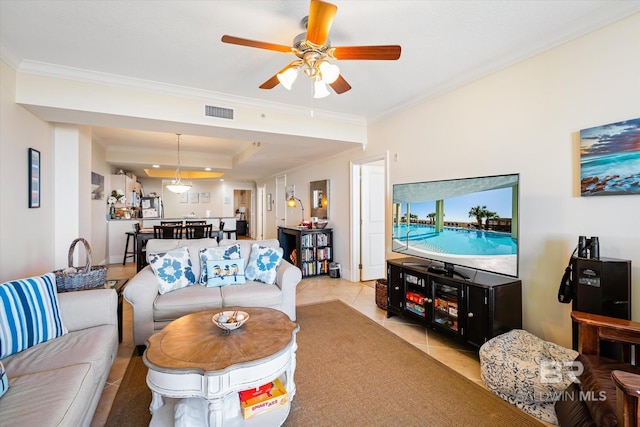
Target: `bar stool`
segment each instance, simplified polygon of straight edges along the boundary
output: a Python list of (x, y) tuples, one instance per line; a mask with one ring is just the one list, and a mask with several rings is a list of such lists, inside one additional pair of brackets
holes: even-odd
[[(136, 257), (136, 247), (137, 237), (135, 232), (124, 232), (127, 236), (125, 247), (124, 255), (122, 264), (125, 265), (127, 258), (131, 257), (135, 263)], [(133, 247), (132, 251), (129, 251), (129, 242), (131, 237), (133, 237)]]

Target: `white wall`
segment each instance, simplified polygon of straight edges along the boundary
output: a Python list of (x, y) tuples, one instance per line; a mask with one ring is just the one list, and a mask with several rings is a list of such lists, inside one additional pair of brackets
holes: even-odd
[[(640, 13), (434, 99), (419, 104), (370, 125), (368, 131), (369, 139), (365, 152), (341, 158), (319, 161), (300, 170), (287, 172), (287, 183), (306, 190), (296, 195), (308, 203), (308, 182), (316, 179), (331, 178), (331, 201), (330, 226), (334, 228), (335, 258), (347, 269), (354, 268), (348, 263), (349, 159), (363, 158), (389, 151), (391, 159), (398, 152), (399, 160), (390, 162), (390, 182), (396, 183), (520, 172), (520, 275), (523, 285), (524, 328), (544, 338), (571, 347), (570, 306), (557, 303), (557, 291), (560, 279), (579, 235), (599, 236), (601, 256), (632, 260), (633, 319), (640, 319), (640, 196), (616, 196), (581, 198), (579, 194), (579, 130), (640, 116), (640, 57), (637, 53), (640, 36)], [(387, 203), (387, 231), (391, 228), (391, 199)], [(275, 182), (274, 178), (264, 180), (269, 192)], [(387, 235), (387, 253), (392, 245)]]
[(110, 192), (109, 179), (111, 172), (111, 168), (106, 163), (106, 151), (103, 146), (96, 142), (92, 142), (91, 147), (91, 171), (99, 174), (104, 177), (105, 189), (105, 198), (101, 200), (90, 200), (91, 236), (89, 241), (92, 249), (93, 262), (98, 265), (106, 264), (108, 251), (107, 226), (106, 216), (108, 212), (108, 206), (106, 200)]
[[(14, 103), (15, 91), (15, 71), (0, 59), (0, 282), (39, 274), (54, 269), (53, 248), (53, 216), (54, 208), (52, 127), (48, 124)], [(40, 208), (28, 208), (28, 174), (27, 163), (28, 151), (30, 147), (41, 151), (41, 182), (42, 188)]]

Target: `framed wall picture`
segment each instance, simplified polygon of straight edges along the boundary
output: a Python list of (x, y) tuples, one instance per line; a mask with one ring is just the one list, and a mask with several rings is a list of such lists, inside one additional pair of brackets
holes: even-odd
[(94, 172), (91, 172), (91, 200), (104, 200), (104, 176)]
[(28, 164), (29, 176), (29, 208), (40, 208), (41, 190), (41, 155), (39, 151), (29, 147), (28, 158), (29, 166)]
[(201, 192), (200, 195), (200, 203), (210, 203), (210, 192)]
[(639, 175), (640, 165), (640, 118), (633, 119), (581, 130), (580, 135), (580, 162), (581, 196), (632, 195), (640, 195)]

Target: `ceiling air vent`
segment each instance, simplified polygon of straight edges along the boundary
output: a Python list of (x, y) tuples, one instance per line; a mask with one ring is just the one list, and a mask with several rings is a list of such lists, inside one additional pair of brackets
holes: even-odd
[(227, 108), (217, 107), (215, 106), (205, 105), (205, 116), (221, 118), (226, 119), (234, 119), (234, 110)]

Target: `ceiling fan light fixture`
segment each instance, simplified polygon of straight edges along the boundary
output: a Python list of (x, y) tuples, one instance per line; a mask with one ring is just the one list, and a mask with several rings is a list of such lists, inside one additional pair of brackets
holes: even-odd
[(340, 70), (338, 66), (327, 61), (322, 61), (319, 66), (319, 70), (323, 80), (326, 84), (330, 84), (335, 82), (338, 78), (340, 74)]
[(317, 78), (314, 82), (314, 98), (319, 99), (319, 98), (323, 98), (329, 96), (330, 94), (325, 83), (322, 79)]
[(165, 186), (169, 191), (173, 192), (178, 194), (183, 193), (191, 189), (192, 185), (191, 183), (181, 183), (180, 164), (180, 134), (176, 134), (177, 136), (178, 154), (178, 158), (176, 172), (176, 179), (172, 181), (172, 183)]
[(291, 67), (281, 73), (277, 74), (277, 79), (287, 90), (291, 90), (293, 84), (297, 77), (298, 73), (298, 69), (295, 67)]

